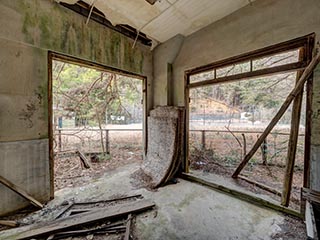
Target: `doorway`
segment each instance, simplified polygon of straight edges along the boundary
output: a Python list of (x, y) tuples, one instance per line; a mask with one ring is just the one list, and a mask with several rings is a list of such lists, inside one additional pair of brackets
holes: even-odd
[(146, 78), (142, 76), (111, 68), (78, 59), (53, 53), (49, 53), (49, 88), (50, 150), (50, 157), (52, 181), (51, 185), (55, 190), (87, 184), (93, 180), (103, 176), (105, 172), (128, 164), (139, 163), (143, 160), (144, 150), (145, 109), (146, 103), (145, 99), (146, 92), (145, 88)]

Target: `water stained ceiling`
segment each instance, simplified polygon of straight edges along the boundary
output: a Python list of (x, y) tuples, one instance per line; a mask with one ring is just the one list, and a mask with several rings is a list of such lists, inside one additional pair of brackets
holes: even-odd
[[(164, 42), (178, 34), (187, 36), (208, 25), (220, 19), (245, 6), (251, 2), (250, 0), (158, 0), (152, 5), (145, 0), (83, 0), (92, 7), (92, 5), (105, 14), (105, 16), (113, 25), (122, 24), (127, 24), (146, 34), (152, 39), (158, 42)], [(71, 4), (75, 4), (78, 0), (57, 0), (55, 1)]]

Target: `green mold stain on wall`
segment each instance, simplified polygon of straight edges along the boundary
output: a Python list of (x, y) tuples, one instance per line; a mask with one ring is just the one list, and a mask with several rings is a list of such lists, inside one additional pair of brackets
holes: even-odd
[(121, 40), (119, 34), (111, 34), (110, 38), (109, 39), (110, 43), (109, 45), (109, 49), (106, 49), (106, 51), (110, 51), (111, 57), (111, 64), (114, 66), (119, 66), (120, 64), (120, 57), (121, 59), (120, 50), (120, 42)]
[(25, 36), (25, 39), (28, 43), (33, 44), (34, 44), (34, 41), (33, 36), (31, 32), (34, 27), (36, 27), (36, 21), (35, 17), (30, 14), (31, 13), (26, 12), (23, 23), (22, 28), (22, 32)]
[(53, 25), (52, 24), (51, 20), (47, 15), (43, 15), (39, 18), (40, 22), (39, 24), (40, 32), (40, 45), (43, 46), (47, 46), (47, 48), (51, 48), (52, 47), (51, 44), (52, 40), (51, 42), (52, 32), (51, 34), (52, 29), (48, 28)]
[(143, 74), (144, 54), (138, 44), (132, 49), (133, 40), (126, 37), (91, 20), (87, 26), (85, 23), (85, 18), (71, 11), (64, 8), (55, 2), (46, 2), (38, 0), (29, 1), (21, 0), (19, 4), (19, 10), (23, 18), (22, 32), (25, 36), (25, 41), (30, 44), (35, 45), (41, 48), (63, 53), (107, 65), (136, 73)]

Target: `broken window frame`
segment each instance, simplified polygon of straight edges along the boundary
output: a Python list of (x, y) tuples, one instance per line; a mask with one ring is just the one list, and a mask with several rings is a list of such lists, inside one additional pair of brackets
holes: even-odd
[[(185, 71), (184, 79), (185, 91), (185, 107), (186, 107), (184, 143), (184, 156), (183, 173), (189, 173), (189, 119), (190, 89), (204, 86), (241, 80), (245, 80), (257, 77), (266, 76), (281, 73), (297, 71), (298, 72), (303, 70), (307, 67), (311, 60), (315, 39), (315, 34), (313, 33), (308, 35), (284, 42), (246, 53), (202, 66)], [(311, 125), (311, 119), (312, 93), (313, 77), (311, 76), (306, 83), (306, 122), (305, 133), (304, 158), (303, 187), (309, 187), (310, 164), (309, 157), (310, 159)], [(300, 51), (299, 61), (282, 65), (255, 70), (253, 70), (253, 61), (267, 57), (287, 52), (293, 51), (299, 49)], [(250, 61), (250, 71), (222, 77), (217, 77), (216, 70), (222, 68), (247, 62)], [(210, 71), (213, 72), (213, 78), (195, 82), (190, 82), (190, 76)], [(200, 183), (204, 181), (192, 176), (193, 180)], [(301, 213), (303, 213), (303, 207), (301, 207)], [(190, 176), (186, 176), (187, 179), (191, 177)], [(302, 200), (301, 204), (304, 204)]]
[(52, 65), (54, 60), (61, 61), (66, 63), (75, 64), (79, 66), (93, 69), (106, 72), (113, 73), (126, 76), (131, 77), (142, 80), (142, 84), (143, 88), (142, 90), (143, 100), (143, 130), (143, 153), (146, 154), (147, 148), (146, 149), (147, 143), (147, 77), (139, 74), (134, 73), (124, 70), (104, 65), (94, 62), (82, 59), (75, 57), (62, 54), (50, 51), (48, 51), (48, 122), (49, 144), (49, 162), (50, 184), (50, 198), (53, 199), (54, 197), (54, 163), (53, 140), (53, 107), (52, 86), (53, 82), (52, 75)]

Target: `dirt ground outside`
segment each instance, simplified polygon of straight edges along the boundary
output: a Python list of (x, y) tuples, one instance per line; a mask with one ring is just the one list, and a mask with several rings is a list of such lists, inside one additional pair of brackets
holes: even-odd
[[(132, 132), (130, 129), (124, 131), (124, 126), (120, 131), (116, 131), (114, 126), (114, 130), (109, 130), (108, 137), (108, 143), (109, 153), (103, 154), (101, 147), (101, 144), (106, 145), (106, 138), (104, 133), (101, 139), (100, 131), (96, 129), (81, 129), (74, 131), (65, 131), (61, 130), (61, 150), (58, 145), (59, 137), (56, 133), (55, 144), (54, 173), (55, 191), (67, 187), (83, 186), (107, 173), (105, 172), (128, 164), (137, 163), (135, 162), (142, 163), (143, 157), (142, 134), (142, 130), (133, 129)], [(87, 169), (84, 167), (76, 151), (81, 151), (87, 158), (91, 167)], [(111, 129), (109, 125), (107, 129)], [(116, 129), (120, 129), (119, 125)]]

